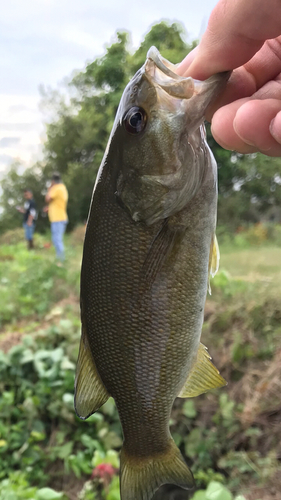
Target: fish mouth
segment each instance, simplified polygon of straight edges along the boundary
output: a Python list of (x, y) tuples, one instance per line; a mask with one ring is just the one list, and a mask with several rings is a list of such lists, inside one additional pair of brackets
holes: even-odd
[(177, 67), (178, 66), (171, 63), (163, 57), (161, 55), (156, 47), (152, 46), (148, 51), (146, 61), (144, 65), (144, 69), (147, 77), (154, 85), (160, 87), (171, 96), (180, 99), (189, 99), (203, 94), (208, 102), (215, 98), (227, 81), (231, 73), (232, 72), (221, 73), (214, 75), (205, 81), (196, 80), (191, 77), (182, 77), (175, 72)]
[(182, 77), (176, 74), (173, 70), (177, 67), (161, 56), (156, 47), (152, 46), (147, 53), (147, 59), (145, 63), (145, 72), (149, 80), (151, 80), (154, 85), (159, 86), (171, 96), (183, 99), (189, 99), (194, 95), (195, 87), (195, 81), (190, 77)]

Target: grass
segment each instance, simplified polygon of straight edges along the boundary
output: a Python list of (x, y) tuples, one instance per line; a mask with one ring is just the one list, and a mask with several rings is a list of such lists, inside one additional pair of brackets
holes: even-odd
[[(19, 496), (19, 488), (35, 487), (34, 479), (36, 475), (41, 488), (50, 487), (65, 493), (67, 499), (76, 500), (87, 478), (81, 500), (107, 499), (106, 494), (90, 480), (90, 472), (95, 464), (92, 460), (95, 447), (101, 446), (101, 461), (120, 448), (120, 426), (115, 406), (112, 402), (94, 417), (98, 421), (81, 423), (75, 420), (73, 405), (73, 380), (80, 333), (79, 302), (79, 279), (84, 227), (66, 236), (66, 262), (63, 268), (57, 268), (49, 235), (42, 237), (37, 234), (36, 252), (27, 252), (21, 233), (8, 235), (11, 240), (3, 242), (0, 251), (0, 315), (2, 322), (0, 333), (0, 360), (2, 364), (0, 403), (0, 421), (4, 424), (0, 436), (0, 448), (7, 459), (2, 474), (3, 481), (8, 481), (6, 497), (12, 488), (17, 488), (14, 498), (37, 498), (33, 492), (28, 496)], [(202, 340), (208, 347), (216, 365), (228, 381), (227, 387), (190, 400), (176, 400), (172, 416), (172, 433), (193, 470), (198, 486), (204, 489), (218, 481), (226, 484), (235, 495), (244, 493), (247, 500), (276, 500), (272, 487), (281, 478), (281, 431), (280, 427), (281, 333), (281, 249), (276, 242), (263, 241), (252, 245), (240, 238), (239, 244), (226, 242), (220, 245), (221, 259), (220, 271), (211, 282), (212, 296), (207, 298)], [(112, 490), (112, 498), (118, 500), (118, 486)], [(19, 465), (22, 472), (16, 480), (13, 475)], [(35, 408), (32, 415), (29, 410), (32, 401)], [(13, 414), (13, 435), (9, 430)], [(25, 418), (31, 429), (26, 429)], [(231, 497), (226, 492), (222, 499)], [(205, 494), (198, 492), (202, 500)]]
[(249, 249), (231, 250), (227, 247), (221, 246), (221, 253), (220, 268), (228, 271), (231, 275), (234, 278), (258, 284), (264, 284), (268, 289), (268, 285), (278, 289), (281, 293), (281, 247), (270, 246), (254, 247)]
[(49, 234), (45, 238), (37, 234), (35, 239), (36, 251), (28, 251), (24, 242), (2, 245), (0, 251), (0, 292), (1, 296), (0, 309), (0, 328), (8, 324), (17, 322), (26, 318), (30, 322), (31, 317), (35, 320), (42, 319), (54, 304), (73, 295), (78, 301), (80, 274), (80, 265), (82, 249), (81, 245), (72, 245), (71, 236), (66, 236), (66, 260), (63, 267), (58, 267), (53, 247), (50, 245)]

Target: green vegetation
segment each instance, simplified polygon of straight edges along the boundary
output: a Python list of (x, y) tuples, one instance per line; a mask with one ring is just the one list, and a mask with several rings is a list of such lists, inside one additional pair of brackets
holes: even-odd
[[(1, 297), (0, 308), (0, 327), (9, 322), (13, 322), (33, 315), (39, 318), (46, 314), (53, 304), (69, 296), (69, 290), (65, 287), (66, 275), (66, 269), (58, 267), (56, 264), (54, 253), (52, 248), (44, 249), (43, 238), (36, 234), (36, 246), (37, 250), (35, 254), (27, 251), (25, 242), (12, 245), (1, 244), (0, 253), (0, 293)], [(73, 291), (78, 293), (79, 283), (79, 261), (67, 272), (67, 280)], [(19, 233), (23, 241), (23, 232), (21, 230), (9, 233), (16, 240)], [(9, 234), (3, 236), (2, 240), (9, 240)], [(68, 256), (71, 260), (71, 249)], [(47, 246), (51, 245), (48, 241)]]
[[(67, 238), (67, 266), (58, 269), (54, 263), (53, 249), (48, 247), (48, 237), (36, 236), (37, 251), (28, 253), (22, 243), (15, 243), (20, 235), (16, 232), (6, 233), (0, 256), (0, 283), (3, 288), (9, 283), (5, 305), (1, 304), (0, 365), (0, 499), (16, 500), (20, 499), (119, 500), (118, 455), (121, 444), (121, 429), (114, 402), (110, 399), (100, 410), (84, 423), (75, 416), (73, 405), (73, 385), (80, 333), (79, 302), (79, 272), (84, 228), (79, 228)], [(234, 237), (231, 247), (227, 238), (221, 248), (221, 269), (212, 282), (212, 296), (207, 299), (203, 332), (203, 341), (208, 347), (216, 365), (228, 381), (226, 388), (189, 400), (176, 399), (171, 419), (171, 430), (174, 438), (193, 470), (198, 490), (189, 496), (193, 500), (273, 500), (275, 496), (264, 496), (271, 484), (271, 492), (279, 487), (281, 470), (280, 457), (280, 400), (279, 396), (281, 339), (280, 275), (276, 270), (281, 257), (281, 247), (265, 239), (251, 247), (248, 241), (254, 229), (249, 229), (240, 238)]]
[[(52, 116), (47, 126), (47, 139), (44, 146), (44, 160), (23, 171), (22, 165), (14, 164), (1, 184), (0, 218), (0, 500), (119, 500), (118, 455), (121, 444), (121, 429), (114, 402), (110, 399), (102, 409), (83, 423), (75, 415), (73, 405), (73, 384), (80, 333), (79, 298), (79, 275), (84, 229), (95, 177), (104, 152), (121, 94), (129, 79), (144, 61), (148, 47), (156, 44), (163, 56), (174, 62), (180, 61), (194, 46), (184, 43), (182, 27), (163, 22), (152, 27), (134, 54), (129, 51), (129, 35), (125, 32), (117, 33), (115, 41), (108, 47), (104, 56), (88, 63), (84, 70), (76, 73), (70, 82), (68, 95), (42, 89), (42, 103)], [(226, 388), (189, 400), (176, 399), (171, 418), (171, 432), (194, 473), (199, 491), (189, 493), (176, 490), (177, 499), (212, 500), (276, 500), (281, 490), (280, 404), (281, 354), (281, 268), (281, 226), (267, 221), (281, 221), (281, 194), (280, 159), (267, 158), (259, 154), (245, 156), (224, 150), (215, 143), (208, 129), (208, 139), (219, 165), (218, 239), (221, 251), (221, 268), (212, 283), (212, 296), (207, 299), (202, 338), (228, 383)], [(54, 170), (60, 171), (69, 191), (69, 228), (73, 232), (66, 237), (67, 263), (62, 269), (56, 265), (49, 235), (47, 218), (38, 217), (35, 252), (27, 252), (23, 239), (20, 215), (15, 211), (25, 187), (32, 188), (41, 215), (47, 182)], [(155, 499), (169, 499), (169, 486), (156, 493)]]
[[(15, 208), (22, 198), (23, 190), (26, 186), (32, 189), (41, 215), (47, 183), (54, 171), (60, 172), (69, 192), (69, 230), (86, 220), (94, 182), (105, 149), (122, 92), (129, 80), (145, 60), (148, 48), (152, 45), (158, 47), (162, 55), (173, 62), (179, 62), (197, 43), (187, 44), (184, 40), (184, 31), (181, 26), (175, 23), (161, 22), (151, 28), (135, 52), (131, 54), (129, 34), (123, 31), (116, 34), (114, 42), (108, 46), (104, 56), (88, 63), (83, 71), (76, 72), (69, 81), (68, 89), (63, 93), (42, 87), (42, 108), (47, 110), (49, 119), (46, 129), (47, 138), (44, 147), (44, 160), (33, 165), (25, 170), (21, 164), (14, 164), (2, 182), (2, 194), (0, 202), (0, 234), (19, 226), (21, 219)], [(242, 155), (222, 149), (214, 140), (208, 129), (208, 141), (217, 160), (219, 181), (219, 201), (218, 206), (219, 222), (232, 231), (243, 225), (259, 222), (262, 216), (267, 220), (281, 222), (281, 176), (281, 158), (268, 158), (260, 154)], [(37, 223), (37, 230), (44, 232), (48, 226), (48, 218), (40, 216)]]

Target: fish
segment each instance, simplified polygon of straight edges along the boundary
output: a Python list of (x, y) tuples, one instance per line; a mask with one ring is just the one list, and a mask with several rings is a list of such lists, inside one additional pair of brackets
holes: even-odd
[(150, 47), (144, 64), (133, 77), (124, 90), (103, 159), (96, 178), (86, 230), (81, 271), (81, 318), (82, 328), (75, 383), (75, 410), (80, 419), (85, 419), (98, 410), (111, 396), (115, 400), (123, 431), (123, 445), (120, 456), (120, 488), (122, 500), (149, 500), (160, 486), (167, 483), (190, 489), (194, 486), (193, 476), (170, 434), (169, 421), (173, 404), (176, 398), (194, 397), (211, 389), (224, 386), (226, 382), (212, 363), (206, 347), (200, 343), (205, 301), (210, 277), (218, 268), (219, 253), (215, 235), (217, 203), (217, 165), (205, 139), (204, 116), (207, 107), (221, 91), (229, 77), (228, 73), (217, 74), (203, 82), (177, 75), (175, 66), (160, 55), (156, 47)]

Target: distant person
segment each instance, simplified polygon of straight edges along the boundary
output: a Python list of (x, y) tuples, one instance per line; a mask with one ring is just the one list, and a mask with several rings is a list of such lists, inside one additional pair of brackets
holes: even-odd
[(66, 188), (61, 179), (60, 175), (56, 172), (52, 177), (51, 181), (51, 185), (45, 197), (45, 199), (48, 204), (48, 214), (51, 226), (52, 241), (56, 251), (56, 255), (59, 260), (62, 261), (64, 260), (64, 247), (63, 238), (68, 220), (67, 213), (66, 208), (67, 210), (68, 193)]
[(19, 212), (23, 214), (23, 225), (25, 232), (25, 238), (27, 242), (27, 246), (29, 250), (34, 249), (33, 235), (35, 228), (35, 223), (37, 216), (36, 204), (33, 198), (33, 192), (29, 189), (25, 189), (24, 194), (25, 202), (23, 207), (16, 207)]

